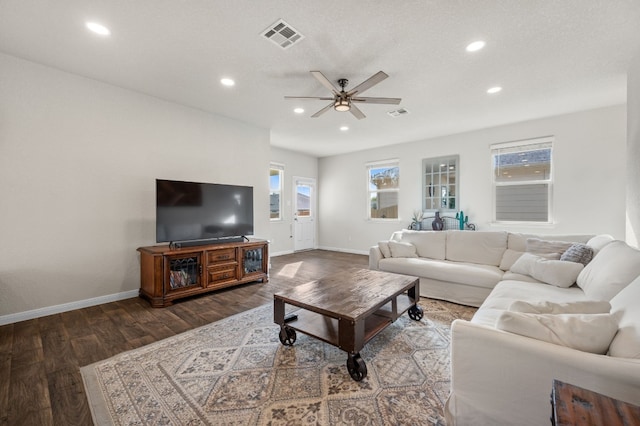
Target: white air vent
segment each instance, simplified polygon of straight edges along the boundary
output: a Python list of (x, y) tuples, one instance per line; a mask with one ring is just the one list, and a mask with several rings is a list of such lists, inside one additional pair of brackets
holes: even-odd
[(262, 35), (277, 45), (284, 49), (286, 49), (305, 38), (297, 30), (281, 19), (262, 32)]
[(401, 108), (396, 110), (387, 112), (387, 114), (394, 118), (399, 116), (409, 114), (409, 111), (404, 108)]

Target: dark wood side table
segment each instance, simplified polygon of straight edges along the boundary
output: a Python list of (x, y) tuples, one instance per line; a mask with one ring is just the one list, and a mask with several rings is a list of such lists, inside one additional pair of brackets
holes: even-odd
[(608, 397), (604, 395), (554, 379), (551, 396), (552, 412), (551, 422), (553, 426), (594, 425), (619, 426), (640, 425), (640, 407)]

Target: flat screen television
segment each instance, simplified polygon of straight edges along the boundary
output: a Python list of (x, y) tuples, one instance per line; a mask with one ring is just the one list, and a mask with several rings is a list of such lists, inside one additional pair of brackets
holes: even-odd
[(253, 235), (254, 230), (253, 215), (253, 187), (243, 186), (179, 181), (156, 179), (156, 242), (184, 243), (183, 245), (205, 244), (211, 242), (223, 242), (231, 240), (239, 240), (248, 235)]

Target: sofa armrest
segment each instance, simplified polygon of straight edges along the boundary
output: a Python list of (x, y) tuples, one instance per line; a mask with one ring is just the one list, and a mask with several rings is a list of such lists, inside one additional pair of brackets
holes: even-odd
[(620, 358), (587, 353), (518, 335), (462, 320), (455, 320), (451, 327), (451, 393), (446, 407), (447, 425), (485, 424), (500, 425), (533, 425), (548, 424), (551, 410), (550, 397), (553, 379), (558, 379), (633, 404), (640, 404), (640, 360)]
[(378, 263), (383, 257), (382, 253), (377, 245), (374, 246), (370, 247), (369, 252), (369, 269), (374, 270), (379, 270)]

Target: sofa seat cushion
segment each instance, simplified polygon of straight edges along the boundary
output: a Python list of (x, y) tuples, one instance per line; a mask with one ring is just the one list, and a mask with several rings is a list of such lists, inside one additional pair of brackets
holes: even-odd
[(489, 296), (484, 302), (473, 317), (472, 322), (489, 326), (494, 328), (498, 318), (502, 312), (508, 310), (510, 305), (515, 301), (542, 302), (547, 301), (559, 303), (590, 300), (581, 289), (576, 286), (565, 288), (520, 281), (504, 280), (496, 285)]
[(494, 266), (498, 267), (500, 264), (507, 246), (507, 238), (508, 234), (506, 232), (486, 231), (478, 231), (474, 232), (454, 230), (450, 230), (446, 232), (446, 260)]
[(492, 288), (500, 281), (504, 272), (495, 266), (481, 265), (471, 263), (455, 262), (421, 258), (391, 258), (389, 259), (381, 259), (379, 263), (379, 268), (384, 271), (397, 273), (444, 281), (459, 284), (471, 285), (479, 287)]

